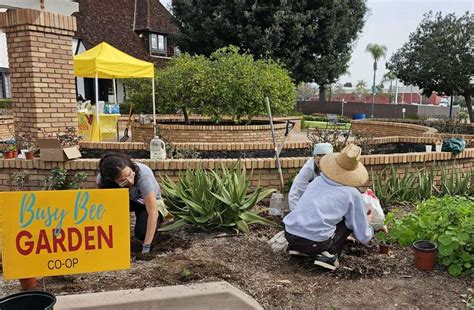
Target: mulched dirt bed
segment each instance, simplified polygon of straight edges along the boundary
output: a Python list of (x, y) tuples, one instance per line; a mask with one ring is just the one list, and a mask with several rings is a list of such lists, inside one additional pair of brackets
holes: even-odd
[[(197, 151), (195, 150), (190, 152), (179, 152), (173, 157), (178, 158), (200, 158), (204, 159), (223, 158), (235, 159), (242, 158), (271, 158), (275, 156), (274, 150), (234, 151)], [(425, 152), (425, 144), (390, 143), (390, 144), (377, 145), (371, 150), (370, 154), (389, 154), (402, 153)], [(311, 157), (311, 150), (308, 148), (302, 148), (300, 149), (283, 149), (280, 154), (280, 158), (291, 157)], [(85, 149), (81, 149), (82, 158), (100, 158), (109, 151), (102, 149)], [(120, 150), (132, 158), (139, 159), (149, 159), (150, 155), (149, 151), (143, 150)]]
[[(413, 267), (413, 253), (410, 248), (396, 247), (392, 256), (378, 254), (377, 246), (373, 244), (366, 246), (350, 244), (341, 261), (342, 265), (336, 272), (327, 272), (315, 267), (309, 259), (289, 256), (285, 254), (274, 254), (266, 243), (278, 230), (274, 228), (255, 227), (249, 235), (238, 235), (220, 232), (208, 233), (185, 231), (160, 234), (150, 255), (141, 255), (141, 244), (133, 238), (131, 245), (132, 251), (132, 265), (131, 270), (44, 278), (45, 289), (58, 295), (171, 285), (225, 280), (236, 286), (255, 298), (265, 309), (366, 308), (384, 309), (403, 308), (465, 308), (462, 295), (468, 294), (468, 289), (473, 287), (472, 279), (451, 277), (438, 266), (434, 272), (420, 272)], [(5, 281), (0, 277), (1, 296), (13, 293), (19, 290), (19, 281)], [(172, 308), (172, 304), (163, 307)]]

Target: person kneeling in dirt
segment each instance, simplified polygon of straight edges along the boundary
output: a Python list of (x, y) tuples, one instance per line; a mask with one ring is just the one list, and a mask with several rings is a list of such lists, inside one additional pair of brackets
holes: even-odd
[(285, 237), (288, 242), (288, 250), (291, 255), (306, 255), (314, 259), (314, 264), (331, 270), (336, 269), (339, 264), (338, 259), (341, 255), (348, 236), (352, 233), (359, 242), (366, 244), (373, 238), (374, 230), (369, 224), (371, 213), (367, 214), (361, 194), (357, 188), (368, 181), (368, 172), (360, 161), (361, 153), (361, 148), (355, 145), (348, 145), (339, 153), (330, 154), (323, 157), (320, 162), (321, 175), (311, 182), (299, 201), (295, 209), (286, 216), (283, 221), (285, 225)]
[(129, 188), (130, 211), (135, 213), (136, 219), (134, 232), (137, 239), (143, 242), (142, 250), (142, 254), (146, 254), (150, 252), (152, 242), (160, 220), (170, 215), (167, 211), (161, 196), (160, 188), (152, 171), (149, 167), (143, 164), (133, 162), (127, 155), (119, 153), (110, 153), (103, 156), (99, 163), (99, 168), (100, 172), (97, 177), (97, 184), (99, 188)]
[(305, 191), (308, 186), (316, 177), (320, 175), (320, 169), (319, 165), (321, 158), (325, 155), (333, 153), (333, 146), (329, 143), (319, 143), (314, 146), (313, 153), (313, 158), (308, 159), (295, 178), (292, 185), (288, 195), (288, 199), (289, 207), (290, 211), (295, 208), (299, 200)]

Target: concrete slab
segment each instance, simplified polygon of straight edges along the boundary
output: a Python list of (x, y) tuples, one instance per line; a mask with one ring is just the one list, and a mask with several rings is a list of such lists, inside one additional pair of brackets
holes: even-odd
[(190, 309), (197, 310), (220, 309), (236, 310), (257, 309), (263, 309), (253, 298), (226, 282), (213, 282), (209, 283), (147, 288), (143, 290), (136, 289), (76, 295), (58, 296), (54, 309), (67, 309), (76, 310), (80, 309), (123, 310), (140, 310), (145, 309), (149, 310), (160, 309), (186, 310)]

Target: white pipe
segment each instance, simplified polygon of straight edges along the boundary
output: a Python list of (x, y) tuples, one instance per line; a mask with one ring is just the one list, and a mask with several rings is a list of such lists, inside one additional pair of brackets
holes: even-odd
[(153, 113), (153, 122), (154, 136), (158, 135), (157, 134), (156, 127), (156, 111), (155, 94), (155, 81), (153, 77), (152, 79), (152, 95)]
[(116, 85), (116, 81), (117, 80), (113, 79), (113, 86), (114, 98), (114, 102), (116, 106), (118, 101), (117, 98), (117, 94)]
[(96, 71), (95, 82), (95, 93), (96, 111), (96, 118), (97, 126), (99, 126), (99, 97), (98, 92), (99, 94), (98, 85), (98, 74)]
[(395, 93), (395, 104), (398, 104), (398, 78), (396, 79), (395, 88), (396, 88)]

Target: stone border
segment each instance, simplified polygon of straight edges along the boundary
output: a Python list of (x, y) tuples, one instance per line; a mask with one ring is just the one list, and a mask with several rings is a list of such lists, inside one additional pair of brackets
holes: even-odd
[(64, 309), (113, 309), (119, 310), (132, 309), (149, 309), (170, 308), (179, 310), (192, 309), (218, 309), (241, 310), (263, 310), (256, 300), (250, 296), (227, 282), (215, 282), (186, 285), (179, 285), (138, 289), (111, 291), (74, 295), (58, 296), (54, 308), (59, 310)]
[(372, 135), (376, 137), (391, 136), (415, 136), (427, 134), (434, 134), (438, 132), (436, 129), (429, 127), (419, 125), (411, 124), (398, 123), (388, 122), (384, 122), (368, 120), (352, 120), (352, 132), (358, 134)]

